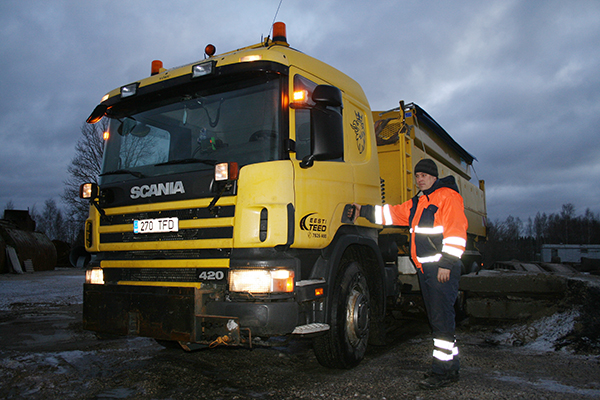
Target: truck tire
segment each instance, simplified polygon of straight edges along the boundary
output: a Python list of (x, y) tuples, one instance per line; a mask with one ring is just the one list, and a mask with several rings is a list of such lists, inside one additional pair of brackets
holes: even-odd
[(329, 368), (349, 369), (359, 364), (364, 357), (368, 343), (370, 316), (370, 296), (367, 282), (358, 262), (352, 261), (341, 270), (333, 290), (330, 330), (325, 334), (314, 338), (313, 343), (314, 352), (320, 364)]

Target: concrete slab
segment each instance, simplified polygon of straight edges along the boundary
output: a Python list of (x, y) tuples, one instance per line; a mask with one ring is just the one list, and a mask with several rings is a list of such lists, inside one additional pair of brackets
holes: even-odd
[(476, 274), (474, 273), (462, 276), (460, 283), (460, 290), (473, 293), (484, 294), (545, 294), (553, 296), (564, 294), (567, 288), (567, 277), (558, 275), (535, 273), (520, 271), (484, 270)]
[(15, 248), (8, 246), (6, 248), (7, 258), (9, 259), (12, 269), (15, 273), (22, 274), (23, 274), (23, 271), (17, 254)]
[(469, 317), (488, 320), (522, 320), (527, 319), (548, 311), (556, 304), (556, 301), (548, 300), (539, 300), (528, 298), (507, 297), (503, 298), (479, 297), (471, 297), (466, 300), (465, 311)]

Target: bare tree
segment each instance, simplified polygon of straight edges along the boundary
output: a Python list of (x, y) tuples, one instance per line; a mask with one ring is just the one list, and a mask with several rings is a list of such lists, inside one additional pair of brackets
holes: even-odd
[(98, 179), (101, 169), (101, 165), (104, 147), (103, 134), (108, 128), (108, 119), (104, 118), (96, 124), (90, 124), (84, 123), (81, 128), (81, 132), (82, 136), (78, 141), (75, 148), (75, 155), (67, 169), (69, 174), (68, 179), (64, 182), (65, 186), (61, 199), (66, 206), (69, 221), (74, 225), (74, 229), (79, 230), (87, 216), (89, 208), (89, 202), (79, 199), (79, 188), (82, 183), (98, 183)]
[(52, 240), (56, 240), (67, 241), (69, 238), (68, 228), (66, 225), (61, 211), (58, 207), (54, 199), (50, 198), (44, 202), (44, 208), (41, 214), (34, 213), (32, 216), (36, 221), (36, 227), (37, 231), (47, 234), (45, 235)]
[(567, 203), (562, 205), (562, 209), (560, 213), (560, 217), (564, 225), (565, 237), (565, 242), (568, 244), (573, 242), (570, 233), (572, 229), (572, 222), (575, 215), (575, 206), (571, 203)]
[(12, 200), (9, 200), (6, 204), (4, 208), (4, 211), (9, 210), (13, 210), (14, 208), (14, 204)]

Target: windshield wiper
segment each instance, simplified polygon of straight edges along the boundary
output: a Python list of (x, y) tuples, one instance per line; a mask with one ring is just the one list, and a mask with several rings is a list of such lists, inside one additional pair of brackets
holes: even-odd
[(117, 170), (111, 171), (100, 174), (100, 176), (112, 175), (123, 174), (129, 174), (134, 176), (135, 177), (139, 178), (143, 178), (146, 176), (139, 172), (123, 169), (119, 169)]
[(187, 159), (183, 159), (173, 160), (153, 165), (156, 166), (170, 165), (177, 164), (182, 164), (201, 163), (213, 166), (216, 165), (217, 161), (212, 159), (203, 159), (189, 158), (185, 158)]

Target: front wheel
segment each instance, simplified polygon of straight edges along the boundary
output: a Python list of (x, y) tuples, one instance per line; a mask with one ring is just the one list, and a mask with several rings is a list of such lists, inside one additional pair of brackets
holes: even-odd
[(364, 357), (366, 351), (369, 334), (370, 312), (370, 296), (367, 282), (358, 262), (351, 262), (341, 271), (334, 287), (332, 302), (331, 323), (330, 330), (325, 334), (314, 339), (313, 345), (316, 356), (321, 365), (331, 368), (351, 368), (359, 364)]

